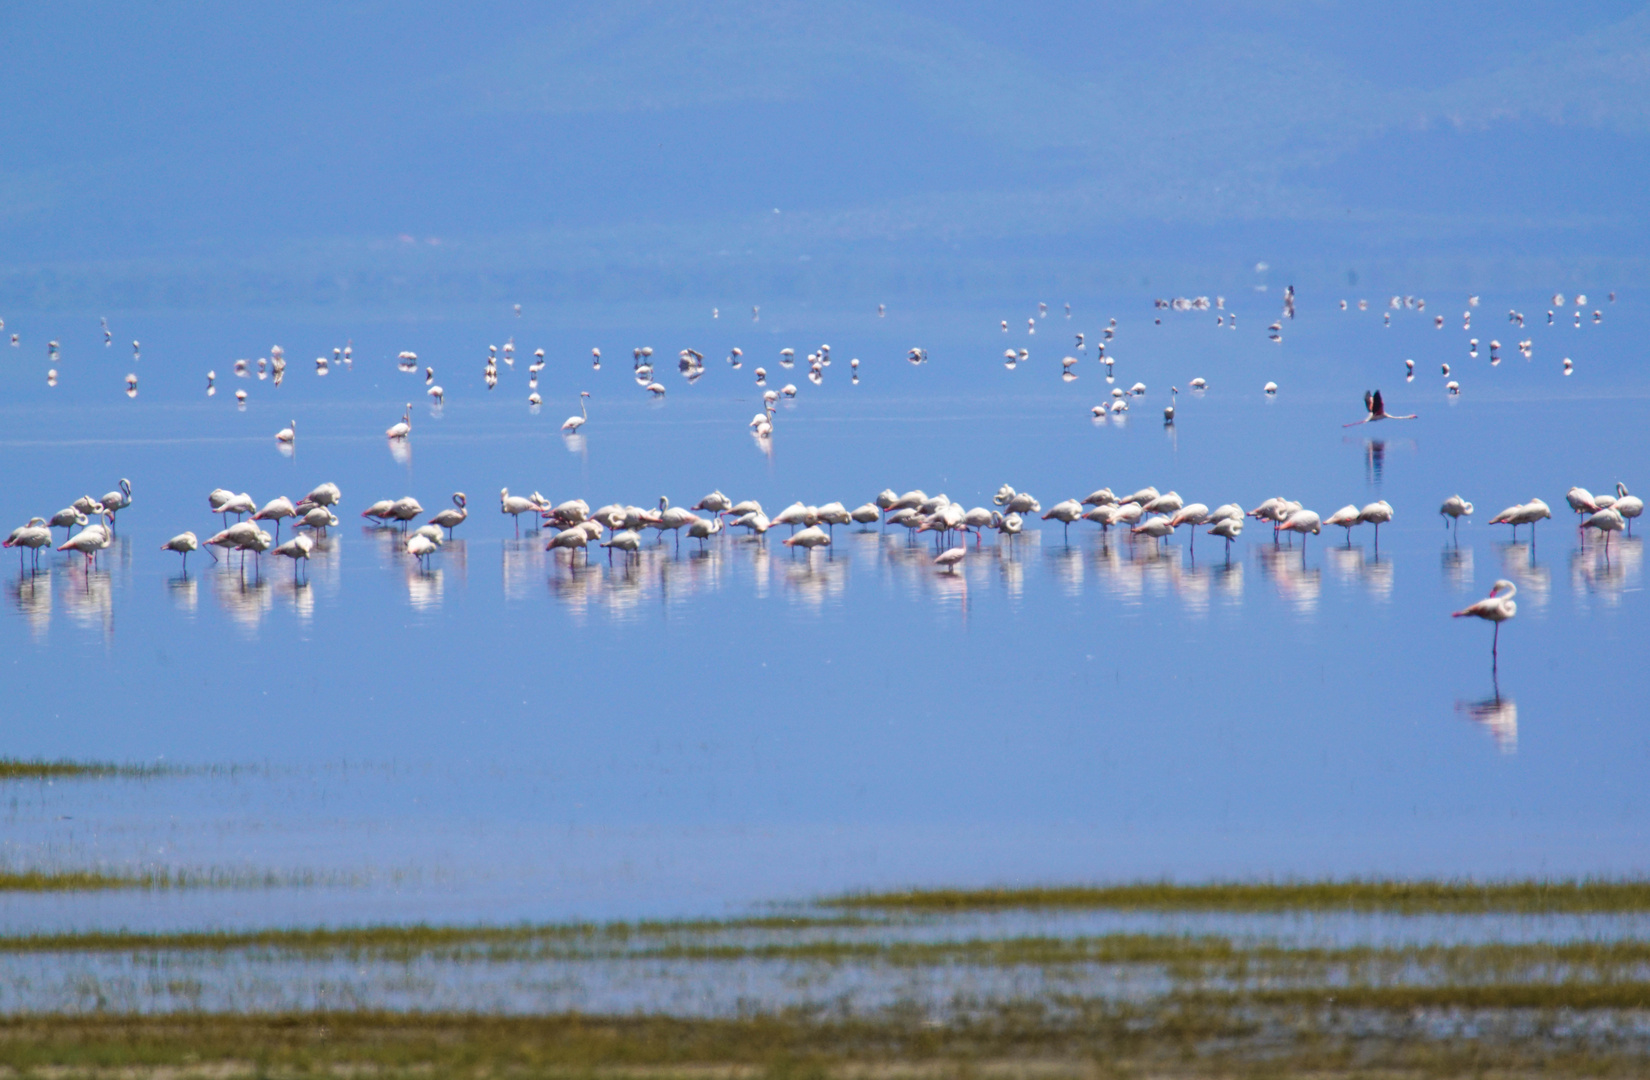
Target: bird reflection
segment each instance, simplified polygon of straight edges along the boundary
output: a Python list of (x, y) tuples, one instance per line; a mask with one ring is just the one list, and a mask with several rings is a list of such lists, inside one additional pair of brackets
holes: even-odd
[(112, 635), (113, 597), (110, 571), (88, 569), (82, 574), (69, 574), (64, 576), (63, 602), (65, 610), (73, 621), (83, 626), (100, 628), (106, 638)]
[(44, 634), (49, 626), (53, 606), (52, 591), (52, 575), (50, 569), (44, 569), (13, 580), (10, 588), (13, 602), (28, 624), (31, 636), (38, 638)]
[(1493, 696), (1476, 702), (1458, 701), (1455, 708), (1474, 723), (1484, 726), (1490, 733), (1500, 751), (1506, 754), (1515, 753), (1517, 749), (1518, 731), (1517, 705), (1514, 701), (1501, 695), (1497, 679), (1492, 669)]
[(1535, 561), (1535, 552), (1532, 544), (1525, 542), (1515, 543), (1503, 543), (1499, 545), (1504, 574), (1518, 586), (1522, 594), (1521, 603), (1529, 610), (1541, 609), (1546, 606), (1551, 589), (1551, 572), (1549, 568)]
[(1608, 548), (1602, 544), (1585, 542), (1571, 553), (1569, 563), (1572, 588), (1584, 606), (1588, 597), (1597, 597), (1610, 607), (1619, 604), (1625, 592), (1636, 590), (1640, 585), (1642, 573), (1642, 541), (1639, 537), (1623, 538)]
[(393, 461), (399, 465), (406, 466), (410, 465), (412, 456), (411, 440), (404, 438), (386, 440), (388, 449)]
[(1321, 572), (1319, 568), (1305, 566), (1302, 556), (1286, 548), (1260, 546), (1255, 550), (1261, 574), (1272, 582), (1279, 596), (1300, 614), (1311, 615), (1316, 611), (1321, 592)]
[(1385, 440), (1377, 439), (1365, 439), (1365, 450), (1366, 481), (1375, 487), (1379, 487), (1384, 479), (1384, 469), (1386, 446)]
[(1474, 553), (1471, 547), (1463, 549), (1453, 543), (1444, 547), (1441, 554), (1441, 567), (1445, 580), (1460, 591), (1470, 588), (1474, 578)]
[(168, 591), (175, 606), (181, 611), (193, 616), (198, 606), (198, 581), (193, 578), (180, 576), (168, 580)]
[(1364, 586), (1372, 599), (1381, 602), (1390, 601), (1393, 585), (1393, 565), (1390, 559), (1366, 558), (1362, 546), (1327, 547), (1326, 556), (1337, 580), (1344, 583), (1357, 583)]
[(427, 571), (421, 568), (415, 559), (406, 563), (406, 582), (410, 607), (418, 611), (428, 611), (439, 610), (442, 604), (444, 584), (444, 570), (439, 567)]
[(226, 561), (224, 571), (215, 576), (215, 592), (219, 605), (234, 623), (247, 630), (255, 631), (274, 600), (268, 583), (256, 575), (250, 577), (229, 569)]

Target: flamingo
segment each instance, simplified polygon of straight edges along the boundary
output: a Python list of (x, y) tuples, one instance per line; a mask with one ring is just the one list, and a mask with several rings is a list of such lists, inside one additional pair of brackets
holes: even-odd
[[(546, 551), (552, 551), (558, 548), (567, 548), (571, 551), (586, 550), (590, 539), (589, 533), (580, 527), (572, 527), (560, 531), (554, 535), (546, 545)], [(572, 558), (576, 558), (576, 553)]]
[(428, 570), (428, 557), (440, 548), (440, 541), (425, 534), (419, 533), (409, 537), (405, 544), (405, 551), (416, 558), (423, 569)]
[(309, 509), (295, 524), (295, 528), (300, 525), (305, 526), (324, 534), (327, 528), (336, 527), (339, 523), (338, 519), (328, 508), (316, 506)]
[(851, 511), (850, 516), (854, 522), (864, 525), (879, 522), (881, 517), (881, 509), (874, 503), (865, 503)]
[(1350, 548), (1350, 534), (1352, 528), (1362, 523), (1359, 508), (1355, 505), (1349, 504), (1339, 509), (1323, 520), (1323, 525), (1340, 526), (1345, 528), (1347, 537), (1347, 547)]
[(24, 525), (14, 530), (3, 543), (4, 547), (18, 547), (20, 551), (20, 571), (22, 564), (22, 548), (30, 549), (32, 559), (37, 565), (39, 548), (50, 545), (52, 541), (51, 530), (44, 518), (33, 517)]
[(1582, 515), (1592, 513), (1601, 508), (1599, 504), (1591, 492), (1578, 486), (1573, 486), (1566, 494), (1565, 498), (1571, 508), (1576, 513), (1579, 528)]
[(290, 540), (277, 546), (273, 549), (275, 554), (283, 556), (293, 560), (294, 572), (294, 581), (298, 576), (299, 560), (308, 561), (314, 542), (310, 536), (298, 532)]
[(381, 526), (392, 512), (394, 505), (393, 500), (377, 500), (361, 513), (361, 517), (374, 519)]
[(1394, 512), (1390, 504), (1383, 500), (1379, 500), (1363, 507), (1359, 515), (1360, 521), (1374, 524), (1375, 534), (1375, 547), (1378, 553), (1379, 533), (1379, 525), (1392, 520)]
[(1319, 534), (1321, 526), (1321, 521), (1317, 513), (1304, 509), (1295, 509), (1279, 526), (1280, 530), (1300, 533), (1303, 537), (1302, 555), (1305, 556), (1305, 542), (1304, 537), (1308, 534)]
[(1069, 542), (1069, 525), (1082, 517), (1084, 511), (1081, 503), (1074, 499), (1067, 499), (1052, 506), (1047, 513), (1043, 514), (1042, 520), (1059, 520), (1063, 523), (1065, 539)]
[(391, 509), (389, 517), (402, 523), (404, 530), (410, 521), (423, 513), (423, 508), (414, 497), (407, 496), (395, 501)]
[(1625, 526), (1625, 520), (1615, 508), (1611, 507), (1598, 510), (1582, 522), (1583, 528), (1595, 528), (1604, 535), (1606, 551), (1608, 553), (1609, 538), (1610, 532), (1621, 531)]
[(627, 558), (639, 550), (641, 539), (640, 534), (632, 530), (624, 530), (613, 534), (607, 542), (600, 545), (607, 549), (610, 563), (612, 559), (612, 552), (615, 548), (625, 553)]
[(190, 552), (199, 550), (200, 545), (197, 536), (191, 531), (186, 531), (175, 536), (162, 546), (161, 550), (177, 552), (182, 555), (182, 564), (184, 573), (187, 574), (187, 557)]
[(240, 493), (225, 499), (220, 506), (214, 508), (223, 514), (234, 513), (237, 517), (238, 521), (246, 515), (254, 513), (259, 509), (255, 501), (248, 493)]
[(1148, 514), (1157, 514), (1172, 515), (1181, 509), (1184, 504), (1182, 497), (1177, 492), (1171, 491), (1161, 495), (1142, 504), (1143, 510)]
[(817, 508), (816, 515), (818, 521), (826, 525), (834, 539), (834, 525), (839, 524), (847, 525), (855, 520), (841, 502), (834, 501)]
[(937, 556), (934, 561), (935, 566), (943, 567), (948, 574), (955, 574), (957, 566), (963, 561), (967, 553), (965, 545), (948, 549)]
[(1628, 535), (1631, 535), (1632, 520), (1642, 515), (1644, 506), (1643, 499), (1629, 494), (1625, 483), (1616, 483), (1617, 499), (1613, 507), (1625, 520)]
[(719, 490), (714, 490), (709, 494), (705, 496), (690, 509), (701, 510), (716, 514), (726, 513), (732, 509), (733, 503)]
[(589, 392), (580, 391), (581, 416), (571, 416), (565, 420), (561, 426), (561, 431), (569, 433), (576, 433), (588, 420), (586, 401), (590, 396)]
[(1109, 488), (1102, 488), (1091, 493), (1081, 501), (1081, 505), (1098, 507), (1117, 504), (1118, 500)]
[(405, 439), (410, 433), (410, 415), (411, 403), (406, 403), (402, 420), (388, 428), (385, 433), (387, 437), (392, 440)]
[(1189, 546), (1195, 553), (1195, 539), (1196, 527), (1207, 522), (1209, 515), (1209, 510), (1205, 503), (1191, 503), (1174, 512), (1170, 518), (1170, 524), (1172, 528), (1177, 530), (1181, 525), (1192, 525), (1189, 535)]
[(432, 516), (429, 520), (430, 524), (442, 527), (447, 529), (449, 540), (452, 536), (452, 530), (467, 519), (467, 503), (466, 496), (461, 492), (457, 492), (451, 497), (455, 508), (445, 509)]
[(283, 495), (270, 501), (252, 516), (252, 520), (271, 520), (275, 522), (276, 530), (275, 539), (279, 541), (280, 522), (282, 518), (297, 516), (297, 510), (289, 499)]
[[(104, 522), (87, 526), (56, 549), (60, 552), (67, 551), (75, 551), (85, 555), (88, 570), (95, 564), (96, 553), (109, 547), (113, 541), (112, 532)], [(106, 522), (111, 515), (105, 514)]]
[(1491, 621), (1496, 628), (1492, 641), (1492, 664), (1497, 657), (1499, 628), (1501, 623), (1515, 617), (1518, 606), (1513, 598), (1517, 591), (1516, 584), (1504, 579), (1495, 581), (1489, 596), (1451, 614), (1456, 618), (1471, 616)]
[(1366, 391), (1364, 398), (1367, 413), (1366, 417), (1362, 420), (1343, 425), (1347, 427), (1384, 420), (1404, 420), (1417, 418), (1415, 414), (1403, 415), (1388, 414), (1386, 411), (1380, 390)]
[(1222, 537), (1226, 542), (1226, 548), (1229, 556), (1231, 542), (1242, 534), (1245, 520), (1241, 517), (1227, 517), (1219, 520), (1206, 531), (1210, 534)]
[(68, 507), (54, 514), (48, 524), (48, 528), (65, 528), (66, 536), (72, 534), (72, 530), (76, 526), (83, 528), (87, 525), (89, 519), (86, 515), (73, 507)]
[(520, 496), (511, 496), (508, 487), (501, 489), (501, 513), (512, 515), (515, 519), (516, 536), (519, 540), (519, 518), (522, 513), (535, 513), (538, 509), (538, 504), (532, 499)]
[(1534, 498), (1528, 503), (1515, 505), (1505, 509), (1491, 519), (1490, 524), (1507, 524), (1512, 527), (1514, 543), (1516, 540), (1516, 528), (1522, 524), (1531, 524), (1533, 541), (1533, 525), (1538, 519), (1551, 517), (1550, 510), (1544, 502), (1538, 498)]
[(831, 542), (830, 536), (816, 525), (810, 525), (792, 536), (787, 538), (782, 542), (789, 547), (801, 547), (811, 552), (813, 548), (821, 546), (829, 546)]
[(702, 552), (704, 548), (704, 541), (719, 534), (723, 530), (722, 518), (718, 515), (708, 519), (697, 518), (688, 525), (688, 535), (692, 538), (699, 540)]
[(129, 480), (122, 478), (118, 484), (118, 490), (107, 493), (100, 499), (101, 508), (108, 513), (111, 529), (114, 525), (116, 513), (132, 504), (132, 487)]
[(1471, 516), (1474, 511), (1473, 505), (1457, 494), (1446, 499), (1440, 508), (1439, 514), (1449, 519), (1445, 521), (1446, 528), (1453, 526), (1458, 533), (1459, 518), (1463, 516)]
[(275, 438), (278, 443), (291, 444), (295, 443), (295, 431), (296, 421), (292, 419), (288, 427), (282, 429), (276, 433)]
[(298, 508), (300, 512), (307, 510), (309, 506), (315, 505), (322, 506), (335, 506), (342, 500), (341, 491), (335, 483), (325, 482), (316, 487), (301, 500)]
[(1131, 535), (1144, 535), (1154, 538), (1161, 544), (1162, 539), (1172, 534), (1174, 529), (1168, 516), (1158, 514), (1145, 520), (1131, 528)]

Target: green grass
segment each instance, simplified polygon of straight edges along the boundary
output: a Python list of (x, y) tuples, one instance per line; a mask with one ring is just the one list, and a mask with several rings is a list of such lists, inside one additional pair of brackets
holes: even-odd
[(1220, 910), (1246, 912), (1326, 910), (1385, 911), (1408, 914), (1650, 912), (1650, 880), (1456, 881), (1423, 880), (1409, 881), (1352, 879), (1343, 881), (1223, 882), (1196, 884), (1149, 882), (1093, 886), (920, 890), (854, 894), (822, 900), (825, 908), (910, 913), (950, 913), (1019, 909)]

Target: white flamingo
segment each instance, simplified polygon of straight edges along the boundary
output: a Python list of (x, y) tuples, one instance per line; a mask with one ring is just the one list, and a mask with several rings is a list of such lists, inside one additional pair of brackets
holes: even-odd
[(388, 428), (385, 433), (387, 437), (392, 440), (405, 439), (410, 433), (410, 415), (411, 403), (406, 403), (402, 420)]
[(1463, 516), (1471, 516), (1474, 511), (1473, 505), (1457, 494), (1446, 499), (1440, 508), (1440, 515), (1448, 519), (1444, 522), (1447, 528), (1453, 526), (1458, 533), (1459, 519)]
[(185, 531), (172, 538), (162, 546), (162, 551), (173, 551), (181, 554), (183, 570), (187, 575), (187, 557), (189, 553), (199, 550), (200, 546), (197, 536), (191, 531)]
[(525, 513), (535, 514), (535, 521), (539, 507), (536, 501), (530, 498), (521, 496), (511, 496), (508, 487), (501, 489), (501, 512), (512, 516), (515, 520), (515, 528), (516, 536), (519, 540), (519, 516)]
[(1503, 579), (1495, 582), (1489, 596), (1451, 614), (1456, 618), (1471, 616), (1487, 620), (1494, 624), (1495, 632), (1492, 641), (1492, 661), (1497, 657), (1499, 628), (1501, 623), (1516, 616), (1517, 606), (1514, 598), (1518, 589), (1514, 583)]
[(1627, 528), (1627, 534), (1631, 535), (1632, 520), (1643, 514), (1644, 504), (1641, 498), (1629, 494), (1625, 483), (1616, 483), (1617, 499), (1613, 507), (1625, 520)]
[(291, 444), (295, 443), (295, 433), (296, 421), (292, 419), (288, 427), (282, 429), (276, 433), (275, 438), (278, 443)]
[(453, 529), (467, 519), (467, 503), (466, 496), (461, 492), (453, 493), (452, 500), (455, 507), (442, 510), (429, 519), (429, 523), (446, 529), (450, 539)]
[(582, 426), (588, 421), (588, 415), (586, 401), (590, 396), (589, 392), (581, 391), (580, 395), (581, 415), (568, 417), (561, 426), (560, 430), (569, 433), (577, 433)]

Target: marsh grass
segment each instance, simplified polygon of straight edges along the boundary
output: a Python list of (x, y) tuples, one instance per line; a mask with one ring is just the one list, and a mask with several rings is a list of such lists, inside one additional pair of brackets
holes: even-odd
[(169, 774), (177, 771), (174, 767), (155, 765), (122, 765), (113, 763), (58, 760), (0, 758), (0, 781), (75, 779), (86, 779), (110, 777), (139, 778), (150, 778)]
[(122, 871), (118, 870), (32, 869), (0, 869), (0, 893), (41, 893), (121, 890), (166, 890), (212, 888), (239, 889), (306, 887), (349, 884), (353, 879), (340, 875), (324, 875), (305, 873), (163, 870)]
[(823, 900), (821, 906), (832, 909), (914, 913), (955, 913), (1023, 909), (1208, 910), (1255, 912), (1336, 910), (1389, 912), (1405, 914), (1550, 913), (1614, 913), (1650, 911), (1650, 880), (1613, 880), (1601, 879), (1474, 881), (1349, 879), (1343, 881), (1219, 882), (1196, 884), (1145, 882), (1095, 886), (918, 890), (852, 894)]
[(12, 1075), (233, 1076), (371, 1075), (376, 1076), (674, 1076), (943, 1078), (948, 1077), (1220, 1077), (1311, 1075), (1319, 1077), (1628, 1076), (1641, 1075), (1645, 1057), (1633, 1049), (1564, 1038), (1553, 1025), (1537, 1023), (1528, 1036), (1495, 1042), (1372, 1037), (1354, 1033), (1322, 1010), (1235, 1015), (1218, 1003), (1181, 1002), (1157, 1011), (1078, 1004), (1064, 1010), (1011, 1006), (962, 1022), (935, 1025), (917, 1010), (893, 1009), (873, 1017), (846, 1019), (799, 1011), (715, 1021), (569, 1014), (525, 1018), (445, 1014), (315, 1013), (253, 1017), (196, 1015), (14, 1018), (0, 1022), (0, 1055)]

